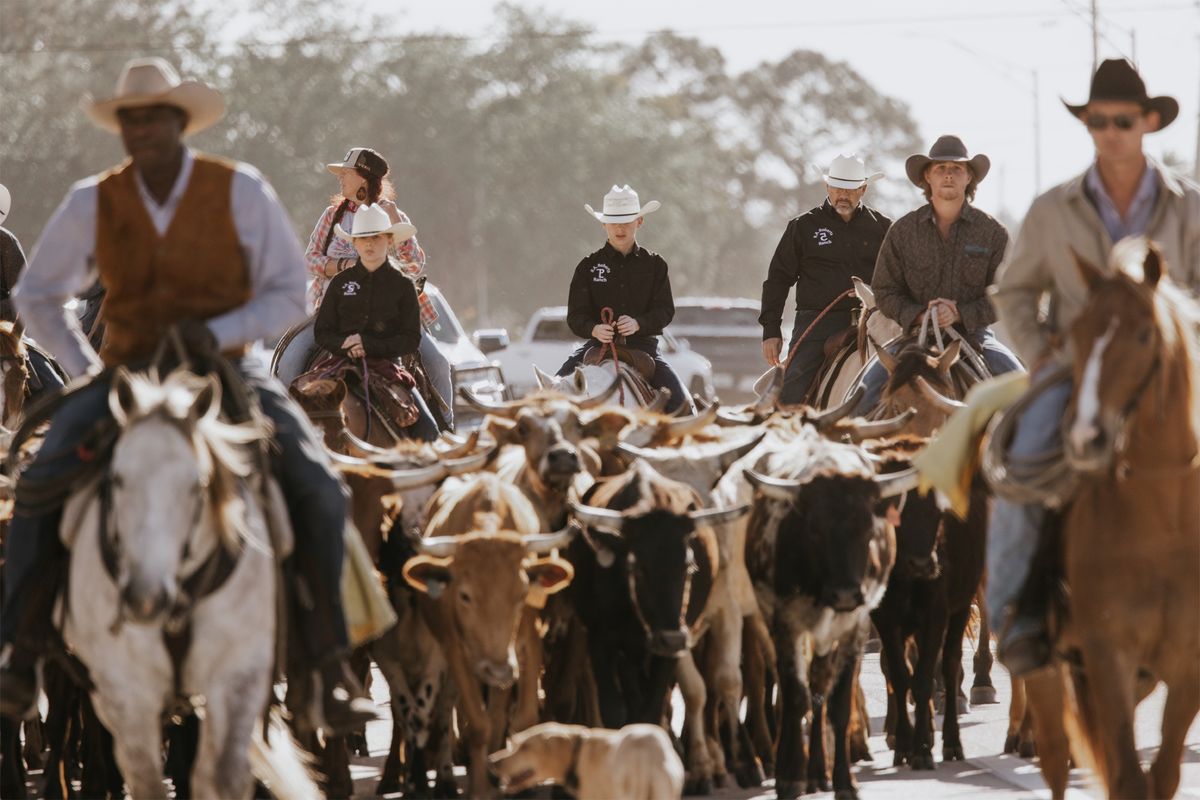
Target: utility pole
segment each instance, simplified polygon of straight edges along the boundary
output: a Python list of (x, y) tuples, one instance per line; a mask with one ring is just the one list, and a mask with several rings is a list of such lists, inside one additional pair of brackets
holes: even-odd
[[(1197, 127), (1196, 144), (1193, 167), (1193, 179), (1200, 182), (1200, 111), (1197, 112)], [(1198, 37), (1198, 43), (1200, 43), (1200, 37)]]
[(1098, 56), (1099, 31), (1098, 26), (1098, 0), (1091, 0), (1092, 47), (1093, 51), (1093, 58), (1092, 73), (1094, 74), (1099, 65)]

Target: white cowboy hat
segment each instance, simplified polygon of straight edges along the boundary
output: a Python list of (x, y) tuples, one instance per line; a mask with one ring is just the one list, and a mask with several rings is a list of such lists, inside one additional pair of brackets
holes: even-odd
[(353, 217), (352, 231), (348, 232), (339, 224), (335, 225), (335, 232), (338, 237), (345, 240), (387, 234), (392, 234), (397, 244), (414, 236), (417, 230), (413, 224), (401, 222), (393, 224), (386, 210), (376, 204), (359, 206)]
[(188, 115), (188, 121), (183, 131), (184, 135), (194, 134), (214, 124), (225, 114), (225, 104), (222, 95), (216, 90), (204, 83), (192, 80), (182, 81), (173, 66), (162, 58), (150, 57), (130, 60), (124, 66), (117, 82), (114, 94), (111, 98), (96, 101), (89, 95), (84, 95), (80, 105), (92, 121), (101, 128), (116, 133), (120, 131), (117, 115), (118, 109), (164, 104), (178, 107)]
[(603, 212), (596, 212), (589, 204), (583, 204), (586, 211), (602, 223), (627, 223), (658, 210), (661, 205), (657, 200), (649, 201), (645, 206), (641, 206), (638, 195), (627, 183), (622, 188), (614, 185), (609, 193), (604, 196)]
[(11, 195), (8, 189), (2, 184), (0, 184), (0, 224), (5, 220), (11, 208)]
[(823, 179), (829, 186), (846, 189), (857, 189), (883, 177), (884, 172), (875, 172), (868, 175), (864, 161), (855, 154), (839, 155), (833, 160), (828, 173), (823, 175)]

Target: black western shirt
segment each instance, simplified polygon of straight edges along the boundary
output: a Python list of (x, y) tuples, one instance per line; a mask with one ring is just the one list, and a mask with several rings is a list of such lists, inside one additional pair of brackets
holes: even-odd
[[(781, 326), (783, 313), (789, 291), (795, 285), (797, 310), (821, 311), (843, 291), (852, 287), (851, 276), (870, 281), (880, 248), (891, 223), (891, 219), (865, 205), (860, 205), (848, 223), (843, 220), (827, 199), (823, 204), (790, 221), (771, 261), (766, 279), (763, 283), (760, 321), (764, 339), (782, 338)], [(847, 296), (833, 306), (836, 311), (856, 307), (858, 300)]]
[(638, 321), (639, 329), (631, 338), (657, 336), (672, 321), (675, 311), (666, 262), (662, 257), (636, 244), (628, 255), (623, 255), (607, 242), (602, 248), (584, 258), (576, 268), (570, 285), (567, 318), (570, 329), (580, 338), (590, 338), (593, 327), (602, 322), (601, 313), (604, 308), (612, 308), (614, 322), (625, 314)]
[(387, 262), (372, 272), (367, 270), (360, 260), (330, 280), (315, 320), (314, 337), (317, 343), (333, 354), (346, 355), (341, 345), (347, 336), (360, 333), (367, 358), (394, 359), (417, 351), (421, 333), (419, 302), (413, 280)]

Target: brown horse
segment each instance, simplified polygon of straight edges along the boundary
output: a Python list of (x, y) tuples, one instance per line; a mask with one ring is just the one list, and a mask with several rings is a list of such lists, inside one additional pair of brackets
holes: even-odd
[[(1200, 706), (1200, 398), (1197, 394), (1200, 315), (1195, 303), (1162, 277), (1167, 271), (1157, 248), (1138, 245), (1114, 250), (1114, 269), (1106, 271), (1075, 257), (1088, 292), (1088, 303), (1069, 329), (1074, 361), (1074, 393), (1068, 410), (1067, 457), (1082, 481), (1063, 522), (1062, 557), (1071, 603), (1060, 637), (1060, 647), (1078, 656), (1072, 666), (1058, 665), (1057, 697), (1029, 684), (1044, 775), (1054, 795), (1061, 798), (1066, 774), (1061, 755), (1047, 760), (1046, 744), (1054, 742), (1064, 719), (1075, 758), (1091, 766), (1108, 796), (1170, 798), (1178, 788), (1184, 737)], [(1148, 775), (1142, 771), (1134, 737), (1134, 712), (1145, 687), (1139, 687), (1139, 673), (1165, 682), (1168, 693), (1162, 721), (1161, 744)], [(1141, 275), (1132, 278), (1140, 259)]]

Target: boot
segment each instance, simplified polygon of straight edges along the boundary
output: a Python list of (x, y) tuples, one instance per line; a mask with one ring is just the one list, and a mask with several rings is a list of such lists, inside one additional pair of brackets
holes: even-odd
[[(29, 718), (36, 712), (39, 693), (38, 670), (39, 662), (49, 643), (58, 637), (53, 620), (53, 609), (65, 567), (65, 559), (39, 559), (18, 588), (24, 592), (23, 603), (16, 603), (19, 615), (12, 636), (12, 645), (8, 646), (0, 667), (0, 714), (18, 721)], [(36, 574), (37, 580), (29, 579)]]
[(11, 647), (0, 669), (0, 715), (18, 721), (32, 718), (37, 712), (37, 704), (39, 693), (38, 673), (37, 669), (38, 657), (27, 650)]
[(330, 736), (348, 735), (367, 723), (380, 718), (374, 706), (348, 668), (343, 658), (333, 658), (317, 669), (301, 669), (289, 678), (285, 702), (299, 731), (308, 732), (320, 729)]

